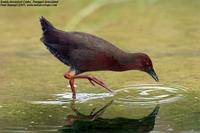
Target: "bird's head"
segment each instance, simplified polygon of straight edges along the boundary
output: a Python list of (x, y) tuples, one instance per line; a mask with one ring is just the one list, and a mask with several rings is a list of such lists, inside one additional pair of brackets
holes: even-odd
[(152, 61), (151, 60), (149, 56), (143, 53), (136, 53), (135, 56), (136, 56), (135, 61), (137, 71), (138, 70), (143, 71), (147, 73), (158, 82), (159, 80), (157, 75), (153, 67)]

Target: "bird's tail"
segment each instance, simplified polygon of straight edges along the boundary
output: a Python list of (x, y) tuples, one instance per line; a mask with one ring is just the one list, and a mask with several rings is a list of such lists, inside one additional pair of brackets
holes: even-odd
[(43, 32), (45, 32), (49, 30), (54, 29), (54, 26), (46, 19), (42, 16), (40, 17), (40, 21)]

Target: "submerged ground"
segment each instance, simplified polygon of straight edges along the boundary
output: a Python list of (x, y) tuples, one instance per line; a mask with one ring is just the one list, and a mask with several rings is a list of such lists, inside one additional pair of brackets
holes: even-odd
[[(96, 132), (102, 129), (101, 125), (107, 123), (108, 127), (122, 133), (127, 129), (130, 132), (144, 132), (161, 133), (165, 132), (200, 133), (200, 85), (199, 80), (200, 52), (200, 0), (114, 0), (110, 1), (102, 0), (90, 0), (86, 1), (82, 0), (65, 0), (59, 2), (59, 7), (53, 8), (4, 8), (0, 7), (0, 69), (0, 132), (40, 132), (77, 132), (80, 130), (91, 132)], [(120, 48), (130, 52), (145, 52), (151, 57), (160, 80), (159, 84), (155, 83), (147, 74), (135, 71), (129, 71), (121, 73), (113, 72), (92, 72), (91, 74), (105, 81), (116, 93), (110, 94), (100, 87), (91, 87), (88, 81), (77, 81), (78, 99), (75, 103), (70, 98), (70, 88), (67, 87), (68, 83), (63, 77), (64, 72), (68, 70), (68, 67), (61, 63), (50, 54), (40, 41), (41, 32), (39, 21), (39, 16), (44, 16), (55, 24), (59, 28), (65, 30), (89, 32), (108, 40)], [(99, 112), (96, 120), (91, 124), (88, 117), (84, 116), (76, 117), (72, 116), (77, 110), (83, 114), (89, 115), (93, 108), (97, 108), (94, 113), (107, 104), (106, 108)], [(155, 111), (152, 116), (148, 117), (148, 122), (144, 121), (153, 110)], [(74, 126), (68, 130), (70, 124)], [(111, 131), (105, 129), (105, 133)], [(158, 112), (158, 117), (154, 117)]]

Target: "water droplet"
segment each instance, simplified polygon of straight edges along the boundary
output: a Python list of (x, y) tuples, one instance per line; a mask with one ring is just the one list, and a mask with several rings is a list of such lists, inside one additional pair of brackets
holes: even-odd
[(148, 91), (143, 91), (140, 93), (139, 94), (143, 96), (148, 95), (150, 94), (146, 92)]
[(173, 128), (169, 128), (168, 131), (173, 131)]
[(124, 90), (124, 92), (128, 93), (129, 91), (128, 90)]
[(66, 106), (62, 106), (62, 108), (69, 108)]
[[(69, 85), (66, 87), (71, 88), (71, 86)], [(75, 85), (74, 83), (74, 87), (77, 87), (76, 83)]]

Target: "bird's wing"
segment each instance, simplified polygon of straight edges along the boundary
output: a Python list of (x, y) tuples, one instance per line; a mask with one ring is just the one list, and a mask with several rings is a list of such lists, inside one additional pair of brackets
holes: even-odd
[(79, 44), (76, 46), (81, 48), (81, 49), (85, 48), (87, 49), (91, 49), (97, 51), (110, 52), (108, 53), (112, 52), (114, 53), (117, 52), (122, 52), (122, 50), (121, 50), (115, 46), (111, 43), (99, 37), (92, 35), (88, 33), (80, 32), (70, 32), (72, 41), (74, 40), (75, 44)]
[(121, 58), (121, 55), (125, 53), (124, 52), (109, 42), (101, 38), (87, 33), (79, 32), (65, 32), (54, 28), (54, 29), (50, 30), (45, 33), (41, 39), (42, 42), (46, 45), (50, 52), (60, 60), (65, 63), (65, 64), (78, 69), (81, 71), (105, 70), (113, 69), (113, 65), (111, 64), (115, 64), (119, 63), (115, 60)]

